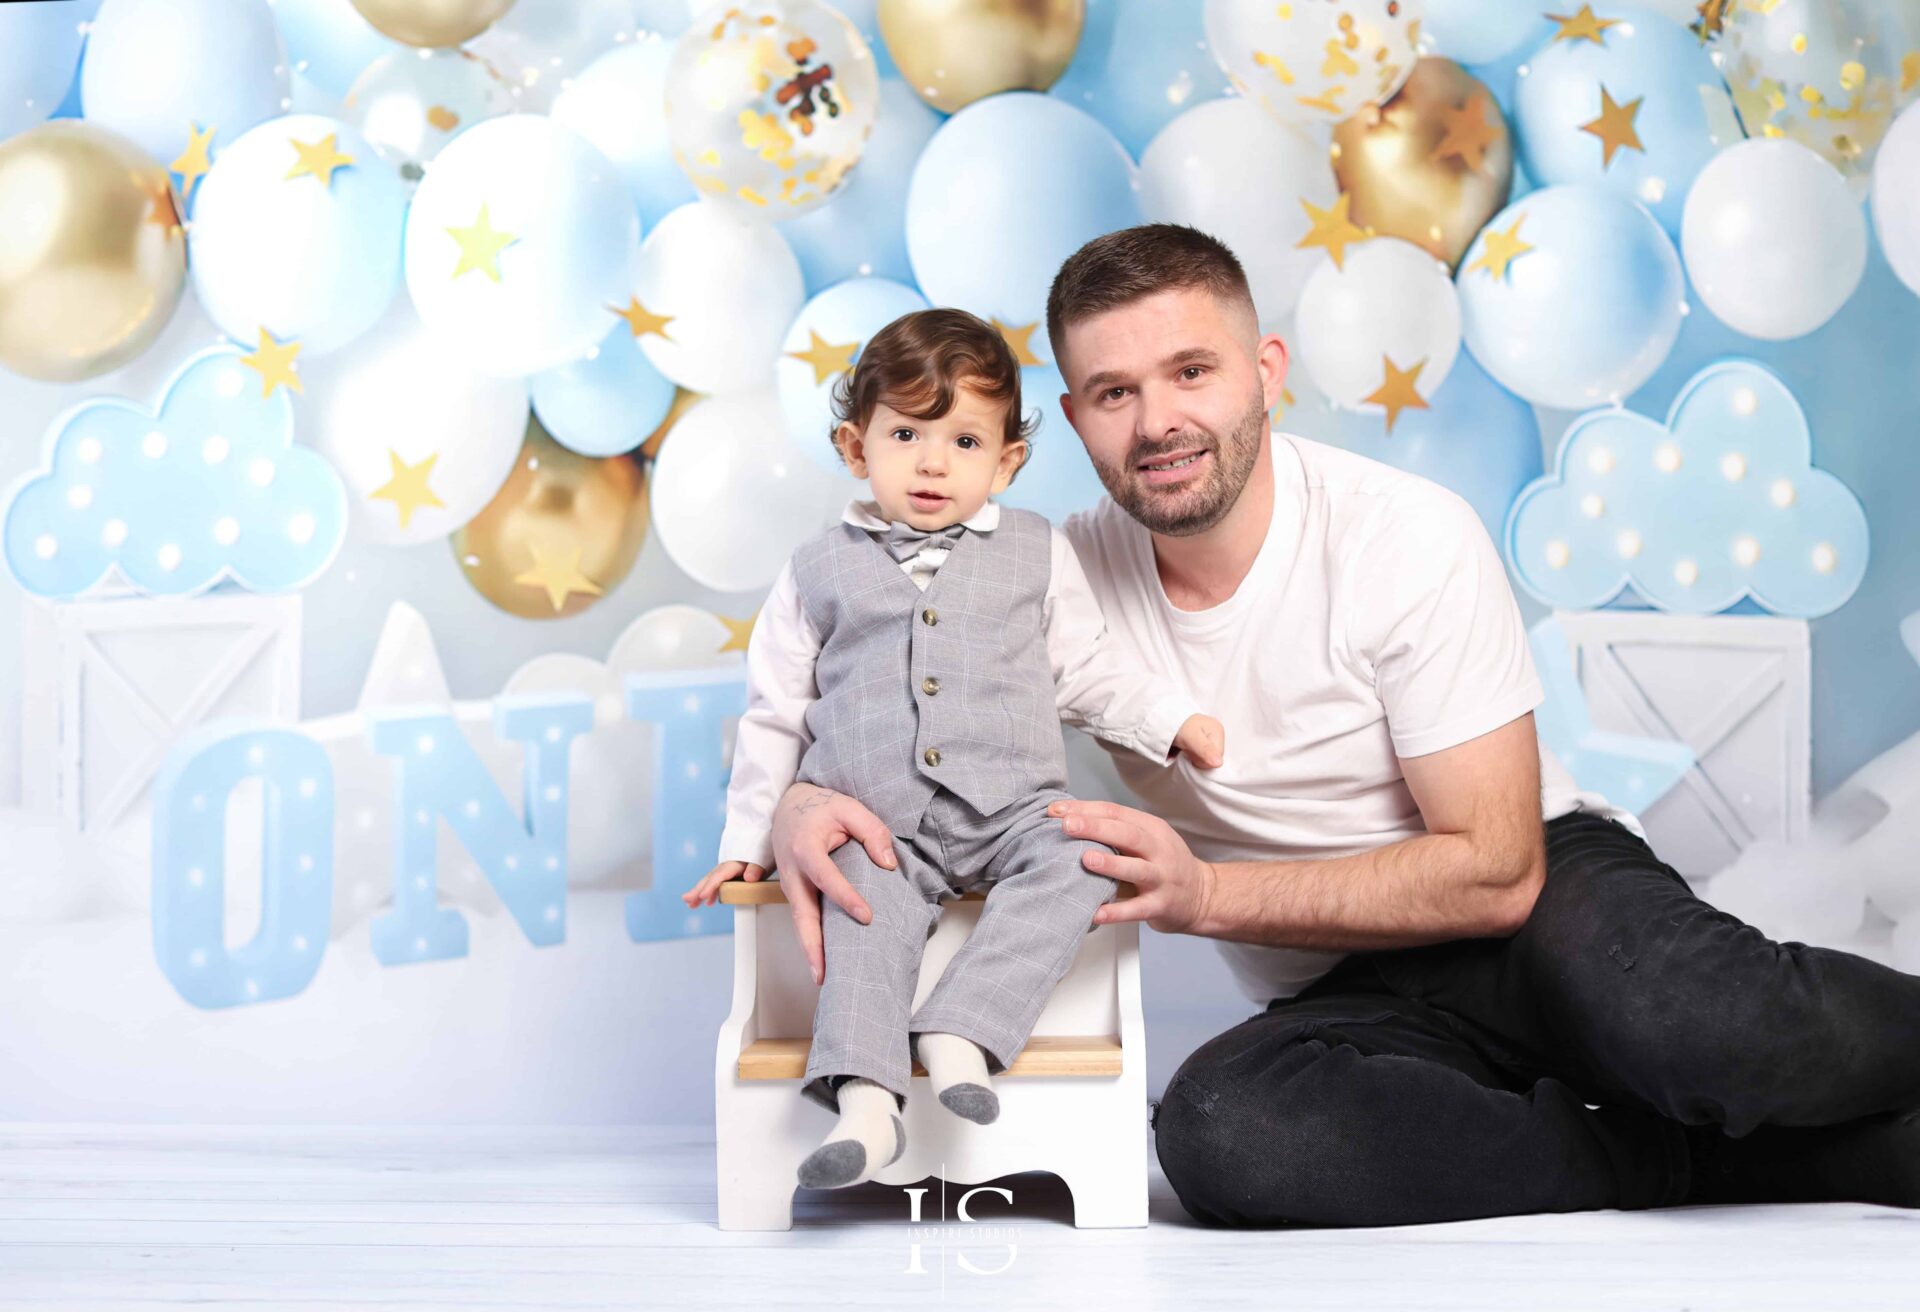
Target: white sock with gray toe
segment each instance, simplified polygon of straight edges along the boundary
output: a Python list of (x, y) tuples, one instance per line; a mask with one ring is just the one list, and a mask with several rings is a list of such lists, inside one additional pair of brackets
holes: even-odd
[(930, 1083), (941, 1104), (965, 1119), (984, 1125), (997, 1120), (1000, 1104), (991, 1084), (984, 1050), (971, 1040), (951, 1033), (927, 1032), (916, 1035), (917, 1056), (927, 1071)]
[(798, 1184), (810, 1188), (834, 1188), (860, 1183), (896, 1159), (905, 1149), (905, 1133), (895, 1095), (883, 1086), (862, 1077), (850, 1077), (837, 1086), (839, 1117), (826, 1139), (798, 1167)]

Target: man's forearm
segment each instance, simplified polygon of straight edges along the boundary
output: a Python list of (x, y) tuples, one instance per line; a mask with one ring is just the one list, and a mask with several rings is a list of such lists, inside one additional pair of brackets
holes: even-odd
[(1526, 871), (1489, 870), (1486, 857), (1465, 834), (1424, 834), (1348, 857), (1292, 860), (1214, 862), (1205, 911), (1192, 932), (1210, 937), (1275, 946), (1365, 951), (1477, 937), (1506, 937), (1525, 917), (1523, 902), (1530, 894)]

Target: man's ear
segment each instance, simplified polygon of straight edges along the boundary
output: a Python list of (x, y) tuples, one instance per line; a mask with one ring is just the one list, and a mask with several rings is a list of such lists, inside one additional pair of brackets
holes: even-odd
[(858, 479), (867, 477), (864, 443), (859, 428), (850, 421), (842, 421), (835, 430), (834, 441), (848, 465), (851, 474)]

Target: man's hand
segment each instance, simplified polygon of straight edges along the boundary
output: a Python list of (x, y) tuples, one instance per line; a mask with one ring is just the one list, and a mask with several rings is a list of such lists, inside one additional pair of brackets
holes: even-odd
[(1173, 746), (1183, 752), (1200, 768), (1212, 769), (1220, 766), (1224, 759), (1224, 726), (1213, 716), (1202, 714), (1195, 714), (1187, 718), (1182, 724), (1173, 741)]
[(1098, 907), (1093, 918), (1094, 925), (1141, 919), (1161, 932), (1190, 933), (1204, 921), (1216, 878), (1212, 867), (1194, 856), (1183, 839), (1164, 820), (1144, 812), (1107, 801), (1065, 799), (1049, 805), (1048, 814), (1064, 818), (1064, 831), (1070, 836), (1091, 839), (1113, 848), (1119, 855), (1090, 848), (1083, 853), (1083, 865), (1095, 873), (1135, 884), (1137, 896)]
[(871, 922), (872, 911), (843, 876), (829, 854), (850, 838), (860, 840), (873, 862), (888, 869), (898, 869), (887, 825), (854, 798), (810, 783), (797, 782), (788, 788), (774, 813), (772, 827), (775, 866), (816, 985), (824, 981), (824, 960), (819, 893), (823, 890), (832, 901), (863, 925)]

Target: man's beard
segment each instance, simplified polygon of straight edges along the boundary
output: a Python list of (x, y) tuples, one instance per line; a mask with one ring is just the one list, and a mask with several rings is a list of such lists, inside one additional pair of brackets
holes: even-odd
[[(1223, 442), (1204, 430), (1190, 430), (1173, 441), (1135, 447), (1124, 466), (1113, 467), (1094, 460), (1095, 470), (1110, 495), (1129, 515), (1151, 531), (1169, 536), (1188, 536), (1207, 531), (1227, 515), (1244, 488), (1264, 442), (1270, 441), (1268, 415), (1262, 394), (1255, 392), (1250, 406)], [(1204, 450), (1212, 453), (1205, 474), (1188, 485), (1164, 491), (1146, 482), (1138, 466), (1171, 456), (1182, 450)]]

